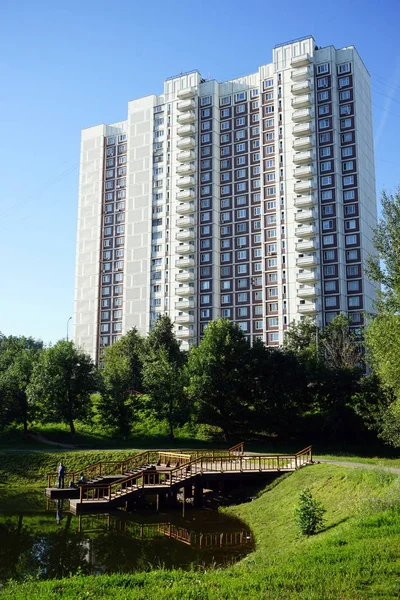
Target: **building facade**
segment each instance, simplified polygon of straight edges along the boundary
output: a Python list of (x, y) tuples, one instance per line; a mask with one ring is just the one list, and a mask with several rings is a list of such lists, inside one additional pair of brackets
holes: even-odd
[(259, 338), (269, 345), (279, 345), (289, 324), (311, 315), (322, 327), (341, 312), (348, 313), (355, 328), (362, 324), (364, 311), (371, 311), (376, 289), (362, 269), (367, 256), (374, 253), (371, 234), (377, 220), (369, 74), (355, 48), (317, 47), (312, 36), (274, 47), (273, 61), (260, 67), (256, 73), (222, 83), (203, 79), (197, 70), (165, 80), (163, 95), (151, 95), (129, 102), (127, 121), (85, 129), (82, 133), (76, 271), (74, 340), (99, 361), (103, 349), (135, 326), (142, 335), (149, 331), (159, 314), (169, 314), (184, 348), (198, 343), (208, 323), (219, 315), (236, 321), (251, 341)]

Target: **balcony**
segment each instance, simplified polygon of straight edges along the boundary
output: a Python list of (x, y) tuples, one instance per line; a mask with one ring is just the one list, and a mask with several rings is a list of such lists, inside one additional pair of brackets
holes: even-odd
[(308, 195), (297, 197), (294, 200), (294, 204), (296, 208), (304, 208), (313, 207), (315, 204), (313, 197)]
[(311, 179), (310, 181), (305, 181), (297, 183), (295, 183), (294, 188), (294, 192), (297, 194), (310, 194), (314, 189), (313, 183)]
[(195, 129), (194, 125), (190, 124), (186, 124), (188, 125), (183, 125), (177, 129), (177, 135), (181, 137), (194, 136), (195, 134)]
[(186, 258), (179, 259), (175, 261), (175, 264), (176, 268), (182, 269), (186, 268), (190, 268), (194, 267), (195, 263), (193, 258), (185, 257)]
[(186, 299), (176, 302), (175, 303), (175, 309), (180, 311), (183, 310), (192, 310), (194, 307), (194, 300), (190, 300)]
[[(182, 204), (178, 205), (176, 209), (176, 213), (180, 215), (189, 215), (194, 214), (195, 210), (195, 204), (192, 202)], [(177, 225), (179, 228), (181, 221), (182, 220), (178, 220)]]
[(195, 192), (192, 190), (183, 190), (178, 192), (176, 196), (176, 200), (182, 202), (189, 202), (194, 201), (195, 197)]
[[(194, 337), (194, 332), (193, 328), (186, 328), (179, 330), (179, 329), (175, 331), (175, 334), (178, 339), (189, 339)], [(176, 322), (178, 323), (177, 319)]]
[(296, 68), (306, 66), (310, 64), (312, 59), (310, 55), (306, 53), (301, 55), (293, 57), (291, 60), (290, 64), (292, 68)]
[(181, 231), (176, 234), (176, 240), (178, 241), (187, 242), (191, 241), (195, 239), (195, 235), (194, 231), (186, 230), (188, 231)]
[(319, 294), (316, 287), (315, 286), (311, 286), (309, 287), (302, 287), (298, 288), (297, 293), (297, 297), (300, 298), (312, 298), (318, 296)]
[(315, 174), (315, 170), (313, 166), (311, 165), (307, 165), (305, 166), (301, 166), (297, 167), (294, 171), (294, 178), (297, 179), (311, 179)]
[(309, 252), (317, 249), (317, 245), (315, 241), (313, 239), (309, 239), (301, 242), (296, 243), (295, 248), (298, 253)]
[(296, 83), (291, 86), (291, 90), (292, 94), (297, 95), (304, 95), (310, 93), (312, 90), (312, 84), (311, 80), (306, 80), (306, 81), (298, 83)]
[(192, 296), (194, 295), (194, 286), (186, 285), (184, 285), (180, 287), (179, 286), (175, 288), (175, 295), (179, 297)]
[(177, 143), (177, 148), (181, 150), (189, 150), (195, 147), (195, 139), (192, 137), (185, 137), (180, 139), (179, 139)]
[(194, 316), (192, 315), (180, 315), (175, 318), (175, 323), (179, 324), (194, 323)]
[(195, 184), (195, 179), (191, 176), (185, 176), (179, 178), (176, 183), (178, 188), (193, 188)]
[(298, 238), (312, 237), (316, 235), (317, 235), (317, 233), (316, 228), (312, 225), (303, 225), (300, 227), (296, 228), (295, 232), (295, 236)]
[(317, 257), (314, 255), (308, 255), (310, 256), (305, 256), (301, 257), (296, 260), (296, 266), (300, 268), (306, 267), (312, 267), (317, 266), (318, 262)]
[(194, 123), (195, 121), (195, 113), (191, 111), (187, 112), (186, 112), (178, 114), (177, 118), (177, 122), (182, 125)]
[(299, 304), (297, 308), (298, 313), (303, 314), (313, 314), (318, 312), (319, 310), (318, 305), (315, 303), (311, 303), (307, 304)]
[(181, 112), (192, 110), (195, 108), (195, 102), (194, 100), (189, 98), (190, 99), (183, 100), (177, 104), (177, 110)]
[(177, 160), (181, 163), (191, 162), (195, 160), (195, 154), (192, 150), (187, 150), (182, 152), (178, 153), (177, 158)]
[(300, 223), (314, 221), (316, 218), (313, 210), (311, 209), (309, 210), (303, 210), (300, 212), (295, 213), (294, 217), (295, 221)]
[(194, 273), (188, 271), (176, 274), (175, 278), (176, 282), (182, 283), (186, 283), (193, 282), (194, 280)]
[(296, 279), (298, 283), (312, 283), (318, 281), (317, 274), (313, 271), (305, 271), (298, 274), (296, 278)]
[[(185, 216), (187, 217), (181, 217), (177, 220), (176, 225), (179, 228), (194, 227), (195, 223), (195, 221), (194, 217), (190, 216)], [(188, 206), (190, 205), (185, 205)], [(178, 213), (178, 208), (177, 211)]]
[(301, 123), (311, 121), (312, 119), (312, 110), (309, 108), (302, 108), (304, 109), (295, 110), (292, 115), (292, 121), (297, 123)]
[(306, 95), (297, 96), (293, 97), (291, 103), (293, 108), (297, 109), (300, 108), (306, 108), (310, 106), (311, 106), (312, 102), (311, 95), (309, 94), (304, 94)]
[(310, 66), (306, 66), (298, 68), (291, 72), (291, 77), (292, 81), (302, 81), (312, 76), (312, 70)]
[[(300, 123), (294, 126), (292, 131), (293, 135), (297, 137), (304, 136), (308, 136), (313, 133), (312, 132), (312, 126), (311, 122), (307, 122), (309, 123)], [(310, 109), (306, 109), (304, 110), (308, 110)]]
[(312, 148), (313, 145), (311, 137), (302, 137), (304, 138), (295, 139), (293, 142), (293, 149), (298, 151), (305, 150)]
[(297, 152), (293, 157), (293, 162), (296, 164), (303, 164), (312, 162), (314, 160), (314, 156), (312, 151), (308, 150), (309, 151)]
[(184, 99), (193, 98), (195, 94), (195, 88), (191, 87), (187, 87), (182, 89), (177, 92), (177, 97), (180, 99)]
[(177, 167), (176, 172), (179, 175), (193, 175), (195, 171), (195, 167), (193, 163), (188, 163), (186, 164), (182, 164)]
[(177, 254), (181, 255), (194, 254), (195, 250), (195, 248), (194, 244), (184, 244), (176, 246), (176, 250)]

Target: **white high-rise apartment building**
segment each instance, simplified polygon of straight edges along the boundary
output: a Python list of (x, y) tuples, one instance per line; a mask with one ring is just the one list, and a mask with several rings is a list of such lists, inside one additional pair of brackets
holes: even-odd
[(151, 95), (128, 102), (127, 121), (92, 127), (82, 132), (76, 275), (74, 340), (98, 360), (103, 349), (133, 327), (146, 335), (159, 314), (169, 314), (184, 348), (198, 343), (208, 322), (219, 315), (236, 321), (250, 339), (261, 338), (267, 345), (279, 345), (289, 324), (311, 314), (322, 327), (340, 312), (348, 312), (355, 328), (361, 325), (364, 311), (371, 311), (376, 289), (363, 272), (366, 257), (373, 253), (372, 230), (377, 223), (369, 75), (355, 48), (317, 47), (312, 36), (274, 47), (272, 63), (261, 66), (256, 73), (222, 83), (203, 79), (197, 70), (166, 79), (163, 95)]

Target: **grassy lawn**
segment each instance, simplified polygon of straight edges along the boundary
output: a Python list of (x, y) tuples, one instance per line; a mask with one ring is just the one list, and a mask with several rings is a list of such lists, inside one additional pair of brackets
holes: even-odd
[[(160, 570), (130, 575), (77, 576), (57, 581), (29, 581), (21, 584), (11, 583), (0, 594), (4, 599), (31, 600), (54, 598), (71, 599), (96, 598), (170, 600), (225, 600), (261, 600), (341, 600), (398, 599), (400, 595), (400, 477), (380, 470), (353, 469), (326, 464), (320, 464), (305, 468), (291, 475), (284, 476), (252, 502), (225, 509), (249, 523), (256, 539), (256, 551), (240, 562), (224, 570), (194, 571), (189, 572)], [(310, 538), (299, 538), (293, 519), (293, 507), (297, 502), (299, 491), (310, 486), (314, 495), (327, 508), (325, 530)], [(35, 470), (40, 461), (28, 469)]]

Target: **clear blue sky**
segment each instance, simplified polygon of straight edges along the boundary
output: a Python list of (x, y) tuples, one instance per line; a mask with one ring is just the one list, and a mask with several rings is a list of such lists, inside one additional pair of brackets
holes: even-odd
[(255, 71), (260, 64), (271, 62), (271, 49), (275, 44), (311, 34), (319, 45), (356, 46), (372, 77), (377, 187), (378, 194), (383, 187), (393, 190), (400, 182), (400, 53), (399, 38), (400, 0), (336, 0), (332, 2), (289, 0), (285, 2), (221, 0), (190, 1), (76, 0), (61, 3), (47, 0), (2, 0), (0, 7), (0, 65), (1, 81), (0, 106), (0, 165), (2, 189), (0, 199), (0, 238), (2, 265), (0, 304), (0, 331), (6, 334), (31, 335), (53, 343), (66, 335), (66, 321), (73, 313), (73, 306), (80, 129), (103, 122), (108, 123), (126, 119), (127, 100), (147, 94), (162, 92), (164, 79), (179, 72), (197, 69), (204, 75), (221, 81)]

